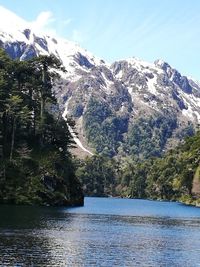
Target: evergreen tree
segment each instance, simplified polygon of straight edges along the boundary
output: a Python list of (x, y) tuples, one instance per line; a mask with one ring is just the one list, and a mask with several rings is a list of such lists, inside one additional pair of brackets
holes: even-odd
[(52, 85), (55, 79), (60, 76), (56, 73), (62, 69), (61, 63), (53, 57), (42, 56), (26, 62), (21, 62), (18, 60), (13, 61), (0, 49), (0, 146), (0, 202), (8, 203), (45, 204), (58, 205), (83, 204), (83, 197), (80, 184), (75, 175), (75, 172), (69, 151), (69, 147), (73, 144), (73, 140), (66, 124), (61, 115), (55, 98), (52, 92)]

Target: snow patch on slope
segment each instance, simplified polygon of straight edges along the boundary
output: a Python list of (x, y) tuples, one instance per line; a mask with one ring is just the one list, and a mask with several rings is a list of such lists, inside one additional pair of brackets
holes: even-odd
[(110, 93), (111, 90), (110, 89), (113, 84), (113, 82), (107, 79), (107, 78), (103, 72), (101, 74), (105, 82), (106, 86), (105, 88), (107, 93)]
[(155, 75), (154, 78), (150, 79), (149, 77), (147, 83), (148, 89), (150, 92), (151, 93), (155, 95), (156, 95), (157, 91), (155, 85), (157, 82), (157, 78)]
[(118, 79), (122, 79), (123, 73), (123, 71), (121, 70), (114, 76)]
[[(183, 109), (182, 112), (183, 115), (192, 119), (192, 120), (197, 119), (199, 123), (200, 121), (200, 98), (195, 97), (194, 95), (185, 93), (186, 92), (181, 91), (180, 94), (182, 97), (188, 108), (187, 109)], [(196, 111), (199, 110), (199, 112)]]
[(131, 97), (132, 103), (134, 103), (134, 99), (133, 88), (131, 87), (127, 87), (129, 93)]
[[(84, 151), (91, 155), (95, 155), (94, 154), (85, 148), (77, 136), (74, 132), (74, 131), (71, 126), (67, 123), (68, 128), (76, 144)], [(67, 122), (67, 114), (69, 113), (68, 108), (68, 103), (67, 101), (65, 108), (65, 109), (62, 115), (63, 119)]]
[(163, 71), (160, 67), (158, 67), (153, 63), (151, 63), (147, 62), (135, 57), (131, 57), (133, 58), (129, 58), (126, 60), (130, 66), (134, 66), (138, 71), (143, 73), (147, 71), (148, 70), (152, 71), (152, 69), (155, 73), (155, 71), (160, 74), (164, 72)]

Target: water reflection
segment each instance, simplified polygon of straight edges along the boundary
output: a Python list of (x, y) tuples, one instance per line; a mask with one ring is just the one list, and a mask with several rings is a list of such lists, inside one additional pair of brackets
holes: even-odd
[(50, 252), (51, 251), (49, 242), (43, 235), (41, 239), (36, 236), (24, 235), (16, 233), (11, 234), (0, 235), (0, 249), (1, 253), (0, 260), (1, 266), (32, 266), (34, 263), (34, 266), (38, 266), (42, 264), (48, 266), (52, 266), (52, 260)]
[[(200, 233), (199, 229), (200, 223), (200, 217), (195, 210), (189, 211), (190, 215), (193, 211), (197, 215), (190, 217), (185, 215), (178, 218), (168, 216), (148, 216), (154, 211), (148, 210), (147, 216), (133, 216), (133, 209), (129, 212), (132, 216), (120, 216), (116, 210), (116, 215), (110, 214), (101, 214), (102, 208), (105, 212), (105, 206), (101, 207), (101, 200), (96, 207), (96, 213), (92, 215), (90, 205), (86, 214), (86, 206), (83, 213), (77, 213), (77, 209), (73, 210), (69, 210), (53, 208), (45, 208), (0, 206), (0, 266), (16, 266), (20, 267), (29, 266), (102, 266), (140, 266), (144, 267), (148, 266), (190, 266), (188, 267), (200, 266)], [(130, 207), (128, 203), (125, 208), (127, 212)], [(94, 202), (89, 204), (94, 208)], [(158, 212), (158, 203), (155, 203)], [(163, 209), (159, 212), (163, 215)], [(123, 200), (121, 205), (125, 206)], [(173, 209), (177, 209), (176, 204)]]

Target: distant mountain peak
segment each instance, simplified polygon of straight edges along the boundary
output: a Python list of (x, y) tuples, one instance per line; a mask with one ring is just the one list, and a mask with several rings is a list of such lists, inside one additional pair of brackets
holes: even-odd
[[(195, 127), (200, 121), (200, 84), (196, 81), (181, 75), (178, 71), (163, 60), (159, 59), (151, 63), (147, 62), (136, 57), (119, 60), (110, 65), (79, 46), (78, 44), (61, 38), (35, 32), (29, 23), (21, 19), (11, 12), (1, 7), (0, 8), (0, 16), (7, 20), (13, 21), (16, 19), (15, 27), (7, 27), (7, 23), (2, 24), (0, 28), (0, 46), (14, 59), (26, 60), (35, 56), (52, 54), (59, 58), (67, 71), (66, 73), (61, 73), (61, 78), (55, 86), (54, 91), (58, 100), (61, 110), (65, 111), (67, 106), (68, 115), (75, 119), (80, 138), (85, 144), (97, 149), (97, 152), (102, 152), (105, 146), (108, 150), (112, 150), (112, 155), (116, 153), (119, 145), (124, 143), (127, 145), (128, 135), (135, 134), (134, 124), (142, 131), (146, 130), (146, 121), (151, 122), (152, 132), (147, 133), (150, 138), (157, 140), (155, 144), (161, 154), (161, 149), (165, 149), (170, 141), (168, 139), (176, 140), (181, 139), (182, 133), (187, 132), (190, 126)], [(164, 139), (156, 139), (157, 132), (163, 123)], [(141, 121), (141, 125), (136, 125)], [(107, 134), (104, 136), (104, 130)], [(96, 116), (96, 120), (92, 118)]]
[(7, 9), (2, 6), (0, 6), (0, 19), (1, 17), (0, 29), (3, 30), (10, 31), (16, 29), (18, 30), (26, 28), (28, 26), (28, 22), (18, 16), (13, 12)]
[(172, 68), (168, 63), (161, 59), (158, 59), (154, 61), (155, 66), (156, 66), (164, 70), (164, 71), (168, 71), (167, 70)]

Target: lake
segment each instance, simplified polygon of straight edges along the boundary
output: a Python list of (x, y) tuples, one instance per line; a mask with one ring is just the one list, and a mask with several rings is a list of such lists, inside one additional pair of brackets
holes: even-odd
[(75, 267), (88, 266), (103, 266), (107, 267), (116, 266), (122, 267), (127, 266), (157, 267), (161, 266), (172, 267), (176, 266), (187, 267), (193, 267), (200, 266), (200, 208), (192, 207), (173, 202), (165, 202), (142, 200), (107, 198), (85, 198), (85, 206), (77, 208), (63, 208), (35, 207), (0, 205), (0, 267), (9, 266), (19, 267), (42, 266), (46, 267), (63, 266)]

